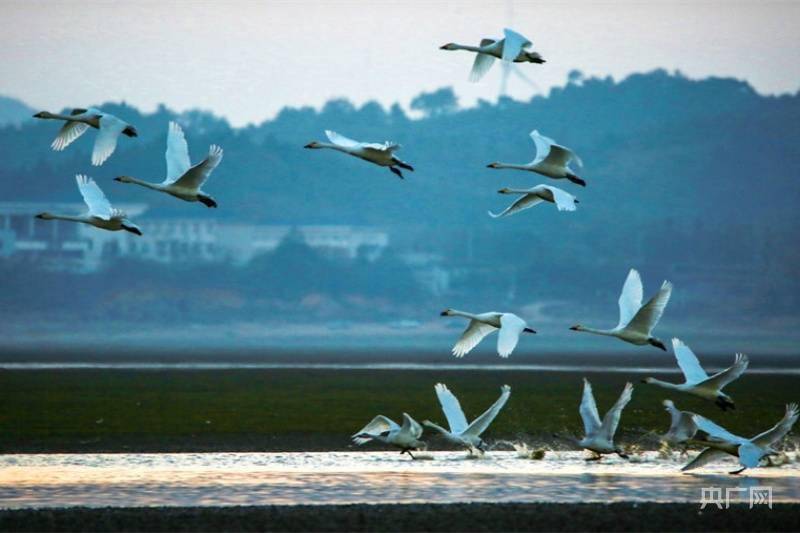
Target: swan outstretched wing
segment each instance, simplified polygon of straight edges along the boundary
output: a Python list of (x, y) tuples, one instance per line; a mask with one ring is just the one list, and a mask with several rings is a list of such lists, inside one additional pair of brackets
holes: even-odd
[(473, 349), (483, 338), (497, 329), (493, 326), (475, 320), (471, 320), (452, 350), (453, 355), (457, 357), (462, 357)]
[(618, 328), (623, 328), (630, 323), (642, 306), (643, 294), (643, 288), (641, 278), (637, 270), (631, 269), (624, 283), (619, 300), (620, 319)]
[(469, 76), (468, 81), (475, 83), (481, 80), (490, 69), (495, 61), (495, 57), (487, 54), (477, 53), (472, 66)]
[(543, 188), (551, 192), (555, 204), (559, 211), (576, 211), (575, 197), (574, 196), (559, 188), (547, 185), (542, 185)]
[(690, 348), (678, 338), (673, 338), (672, 341), (674, 355), (681, 370), (684, 375), (686, 383), (693, 385), (707, 380), (709, 377), (700, 364), (698, 359)]
[(478, 437), (486, 430), (496, 417), (509, 399), (511, 388), (507, 385), (503, 385), (501, 388), (501, 396), (486, 411), (474, 420), (464, 432), (464, 434)]
[(744, 353), (736, 353), (734, 364), (730, 367), (710, 377), (705, 383), (719, 390), (720, 390), (740, 377), (745, 371), (749, 364), (749, 359)]
[(77, 174), (76, 180), (79, 190), (88, 208), (89, 215), (106, 220), (110, 220), (113, 214), (113, 209), (110, 203), (102, 191), (93, 179), (85, 175)]
[(702, 451), (691, 461), (681, 468), (681, 471), (687, 471), (702, 467), (709, 463), (727, 456), (726, 452), (713, 448), (707, 448)]
[(442, 383), (435, 384), (435, 391), (448, 423), (451, 433), (458, 434), (463, 432), (468, 426), (467, 420), (458, 400), (452, 392)]
[(608, 439), (612, 439), (616, 432), (621, 416), (623, 410), (630, 401), (632, 397), (633, 386), (629, 381), (625, 386), (619, 398), (612, 408), (608, 410), (603, 419), (602, 426), (602, 430)]
[(92, 165), (99, 166), (105, 162), (115, 150), (119, 136), (128, 124), (114, 116), (107, 114), (103, 114), (99, 120), (99, 130), (95, 142), (92, 155)]
[(167, 167), (167, 173), (166, 178), (163, 183), (166, 185), (173, 183), (186, 173), (190, 169), (191, 165), (187, 142), (183, 130), (176, 122), (172, 121), (169, 125), (167, 139), (167, 146), (165, 155)]
[(403, 424), (401, 429), (405, 432), (409, 432), (416, 440), (423, 434), (423, 429), (421, 425), (409, 415), (407, 413), (403, 413)]
[(369, 437), (363, 436), (359, 436), (364, 434), (371, 435), (379, 434), (399, 428), (400, 426), (384, 415), (377, 415), (365, 426), (360, 430), (352, 435), (351, 437), (354, 442), (359, 445), (363, 444), (371, 440)]
[(363, 146), (363, 143), (354, 140), (346, 137), (331, 130), (325, 130), (325, 134), (332, 143), (343, 147), (350, 148), (358, 148)]
[(555, 141), (552, 139), (542, 135), (537, 130), (533, 130), (530, 134), (536, 148), (536, 155), (534, 159), (530, 164), (533, 165), (545, 160), (548, 156), (551, 150), (551, 146), (555, 145)]
[(765, 452), (762, 448), (750, 442), (738, 446), (739, 464), (748, 468), (756, 468)]
[(498, 354), (502, 357), (508, 357), (513, 351), (518, 343), (520, 335), (527, 326), (526, 322), (512, 313), (503, 313), (500, 318), (501, 327), (498, 336), (498, 341), (497, 346)]
[(582, 399), (579, 410), (584, 426), (585, 435), (588, 436), (595, 433), (601, 426), (599, 415), (590, 382), (584, 377), (584, 385)]
[(747, 439), (735, 435), (715, 423), (700, 415), (694, 414), (692, 418), (699, 430), (703, 431), (713, 438), (727, 442), (741, 445), (750, 441)]
[(498, 218), (506, 216), (509, 216), (537, 205), (544, 201), (544, 200), (537, 195), (532, 193), (528, 193), (523, 195), (516, 200), (502, 211), (499, 213), (494, 213), (488, 210), (488, 214), (493, 218)]
[(548, 154), (544, 161), (549, 164), (556, 166), (567, 167), (572, 159), (573, 160), (580, 161), (574, 153), (569, 149), (560, 145), (552, 143)]
[(797, 403), (787, 404), (785, 414), (782, 420), (772, 428), (762, 433), (751, 439), (754, 444), (766, 448), (779, 441), (790, 431), (800, 415)]
[(649, 335), (657, 324), (663, 314), (665, 308), (670, 298), (672, 290), (672, 285), (669, 281), (664, 281), (660, 289), (636, 314), (626, 327), (631, 328), (644, 334)]
[(210, 176), (214, 169), (218, 166), (221, 161), (223, 156), (223, 152), (222, 148), (216, 145), (211, 145), (209, 149), (209, 153), (206, 159), (192, 167), (173, 183), (174, 185), (190, 189), (199, 189)]
[(530, 47), (532, 43), (527, 38), (516, 32), (507, 28), (504, 31), (504, 37), (502, 59), (504, 61), (513, 62), (524, 48)]
[[(62, 151), (74, 141), (82, 135), (89, 129), (88, 125), (82, 122), (71, 121), (67, 121), (61, 128), (51, 145), (51, 148), (55, 151)], [(75, 115), (77, 110), (73, 110), (73, 115)], [(86, 110), (79, 110), (84, 112)]]

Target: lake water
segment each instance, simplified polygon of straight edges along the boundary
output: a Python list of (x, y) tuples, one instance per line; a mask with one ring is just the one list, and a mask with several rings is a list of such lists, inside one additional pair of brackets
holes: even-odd
[(691, 474), (681, 474), (678, 468), (688, 460), (684, 457), (661, 458), (654, 451), (635, 456), (631, 462), (615, 457), (587, 463), (581, 452), (548, 452), (544, 460), (525, 459), (515, 452), (492, 452), (476, 460), (461, 452), (433, 452), (420, 454), (417, 461), (395, 452), (133, 454), (41, 454), (0, 456), (0, 508), (83, 506), (196, 506), (296, 504), (499, 502), (603, 502), (616, 501), (699, 502), (703, 487), (737, 488), (743, 490), (731, 493), (731, 501), (747, 501), (750, 487), (771, 487), (774, 502), (800, 502), (800, 464), (796, 452), (791, 453), (792, 464), (751, 470), (737, 477), (725, 473), (736, 468), (736, 462), (721, 462)]

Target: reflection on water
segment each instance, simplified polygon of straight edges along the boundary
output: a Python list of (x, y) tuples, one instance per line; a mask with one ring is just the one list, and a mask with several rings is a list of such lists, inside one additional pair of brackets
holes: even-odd
[(0, 508), (67, 506), (194, 506), (229, 505), (449, 502), (482, 501), (549, 502), (618, 501), (699, 502), (702, 487), (735, 487), (772, 486), (774, 501), (800, 501), (800, 469), (797, 464), (752, 470), (746, 476), (730, 476), (725, 473), (736, 465), (732, 462), (722, 462), (698, 474), (686, 475), (677, 472), (686, 458), (661, 459), (654, 453), (643, 454), (630, 462), (617, 458), (604, 458), (602, 462), (585, 463), (580, 452), (549, 452), (543, 461), (519, 458), (515, 452), (493, 452), (482, 459), (469, 459), (461, 452), (432, 452), (415, 461), (391, 452), (335, 452), (327, 453), (251, 453), (12, 455), (0, 456)]

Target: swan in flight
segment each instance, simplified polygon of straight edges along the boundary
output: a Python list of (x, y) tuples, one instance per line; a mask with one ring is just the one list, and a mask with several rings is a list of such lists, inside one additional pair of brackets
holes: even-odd
[(737, 457), (742, 468), (729, 474), (738, 474), (747, 468), (756, 468), (762, 458), (779, 454), (772, 446), (777, 443), (790, 431), (800, 415), (797, 403), (787, 404), (784, 417), (772, 428), (750, 439), (737, 436), (729, 432), (720, 426), (699, 415), (693, 415), (693, 419), (698, 428), (710, 437), (706, 440), (692, 440), (692, 444), (702, 445), (706, 447), (699, 455), (680, 470), (687, 471), (701, 467), (727, 454)]
[(129, 137), (137, 137), (137, 131), (133, 126), (110, 114), (95, 108), (74, 108), (69, 115), (56, 114), (45, 111), (35, 114), (33, 118), (59, 120), (66, 121), (50, 147), (56, 151), (61, 151), (86, 132), (88, 128), (92, 127), (99, 130), (93, 149), (91, 163), (95, 166), (100, 166), (112, 155), (116, 147), (119, 135), (123, 134)]
[(522, 63), (526, 62), (542, 64), (546, 61), (536, 52), (526, 50), (532, 46), (529, 39), (510, 29), (506, 28), (504, 32), (504, 38), (499, 40), (485, 38), (481, 40), (479, 46), (462, 45), (454, 43), (444, 44), (440, 49), (449, 51), (462, 50), (477, 53), (469, 77), (469, 82), (477, 82), (486, 74), (493, 64), (496, 58), (508, 62)]
[(216, 145), (211, 145), (207, 157), (198, 164), (191, 166), (188, 148), (182, 128), (176, 122), (170, 122), (168, 130), (166, 155), (167, 175), (164, 181), (160, 183), (152, 183), (129, 176), (119, 176), (114, 180), (124, 183), (133, 183), (153, 190), (160, 191), (189, 202), (200, 202), (210, 208), (217, 208), (217, 201), (200, 189), (223, 159), (223, 149)]
[(539, 204), (544, 201), (554, 203), (559, 211), (576, 211), (576, 204), (580, 202), (572, 195), (561, 189), (542, 184), (529, 189), (516, 189), (504, 188), (499, 190), (498, 193), (503, 194), (518, 194), (522, 195), (504, 210), (496, 214), (489, 210), (489, 215), (494, 218), (509, 216)]
[(489, 312), (478, 314), (473, 314), (448, 308), (441, 312), (441, 316), (457, 316), (467, 318), (470, 322), (452, 349), (453, 355), (460, 358), (471, 351), (484, 337), (499, 329), (497, 348), (498, 354), (502, 357), (507, 357), (511, 354), (518, 343), (520, 335), (524, 332), (536, 334), (536, 331), (529, 327), (524, 320), (512, 313)]
[(669, 430), (660, 439), (671, 445), (686, 445), (688, 441), (694, 437), (698, 430), (697, 426), (693, 419), (693, 413), (679, 410), (672, 401), (667, 399), (662, 402), (666, 411), (671, 415), (671, 422)]
[(84, 175), (76, 175), (76, 179), (79, 190), (88, 208), (86, 214), (75, 216), (53, 214), (46, 212), (38, 214), (36, 218), (47, 220), (64, 220), (88, 224), (105, 230), (114, 231), (124, 230), (142, 236), (141, 229), (129, 220), (123, 211), (113, 208), (109, 201), (94, 180)]
[(556, 144), (554, 140), (542, 135), (535, 129), (530, 135), (536, 147), (536, 156), (529, 164), (515, 164), (495, 162), (489, 164), (487, 168), (500, 169), (514, 169), (534, 172), (555, 179), (566, 179), (581, 186), (586, 186), (586, 181), (576, 175), (569, 165), (573, 160), (578, 167), (582, 168), (583, 164), (580, 158), (571, 150), (563, 146)]
[(511, 391), (509, 385), (502, 385), (501, 390), (501, 396), (485, 412), (469, 424), (457, 398), (443, 383), (435, 384), (435, 391), (449, 426), (450, 431), (428, 420), (423, 421), (423, 425), (436, 430), (444, 435), (445, 439), (457, 445), (467, 448), (472, 455), (474, 448), (484, 454), (486, 443), (479, 437), (493, 421), (509, 399)]
[(618, 447), (614, 444), (613, 439), (619, 423), (622, 411), (631, 399), (633, 386), (630, 382), (626, 384), (619, 398), (612, 408), (608, 411), (601, 423), (590, 382), (584, 377), (584, 389), (579, 411), (584, 425), (585, 437), (577, 442), (582, 447), (595, 453), (595, 457), (588, 460), (599, 460), (602, 455), (614, 453), (623, 458), (628, 459), (627, 455)]
[(650, 334), (659, 321), (670, 298), (672, 287), (670, 282), (664, 281), (660, 289), (646, 304), (642, 306), (643, 289), (640, 275), (635, 269), (631, 269), (623, 287), (619, 300), (620, 316), (619, 324), (613, 329), (598, 329), (576, 325), (569, 329), (579, 331), (614, 337), (635, 345), (644, 345), (649, 344), (667, 351), (663, 342)]
[(736, 354), (734, 364), (730, 367), (709, 377), (700, 364), (696, 356), (689, 347), (676, 337), (672, 339), (673, 350), (679, 366), (685, 377), (685, 383), (677, 384), (663, 381), (650, 377), (643, 379), (643, 383), (652, 384), (665, 388), (684, 392), (708, 400), (712, 400), (724, 411), (730, 408), (735, 410), (735, 405), (731, 397), (722, 392), (723, 388), (740, 377), (748, 367), (749, 360), (745, 354)]
[(423, 432), (422, 426), (406, 413), (403, 413), (403, 425), (399, 425), (384, 415), (379, 415), (351, 437), (354, 443), (358, 445), (374, 440), (400, 448), (401, 454), (406, 453), (413, 458), (411, 451), (426, 448), (426, 444), (419, 440)]
[(399, 144), (388, 142), (382, 143), (366, 143), (353, 140), (330, 130), (324, 130), (330, 142), (312, 141), (304, 147), (308, 149), (333, 149), (351, 155), (380, 166), (389, 167), (390, 171), (402, 179), (405, 178), (398, 168), (414, 171), (413, 167), (395, 156), (394, 152), (400, 148)]

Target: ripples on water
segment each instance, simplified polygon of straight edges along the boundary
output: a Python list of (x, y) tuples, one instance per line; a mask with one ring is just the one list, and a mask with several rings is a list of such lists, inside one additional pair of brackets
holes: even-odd
[(774, 501), (800, 501), (800, 470), (797, 463), (780, 467), (755, 469), (740, 477), (725, 474), (736, 466), (734, 462), (721, 462), (690, 476), (677, 471), (688, 459), (676, 456), (663, 460), (655, 452), (639, 455), (630, 462), (611, 456), (600, 462), (585, 463), (581, 452), (548, 452), (544, 460), (521, 459), (515, 452), (493, 452), (480, 459), (470, 459), (462, 452), (434, 452), (421, 455), (415, 462), (394, 452), (356, 452), (298, 453), (257, 453), (12, 455), (0, 456), (0, 507), (105, 506), (197, 506), (226, 505), (463, 502), (468, 501), (561, 502), (614, 501), (699, 502), (702, 487), (736, 487), (771, 486)]

